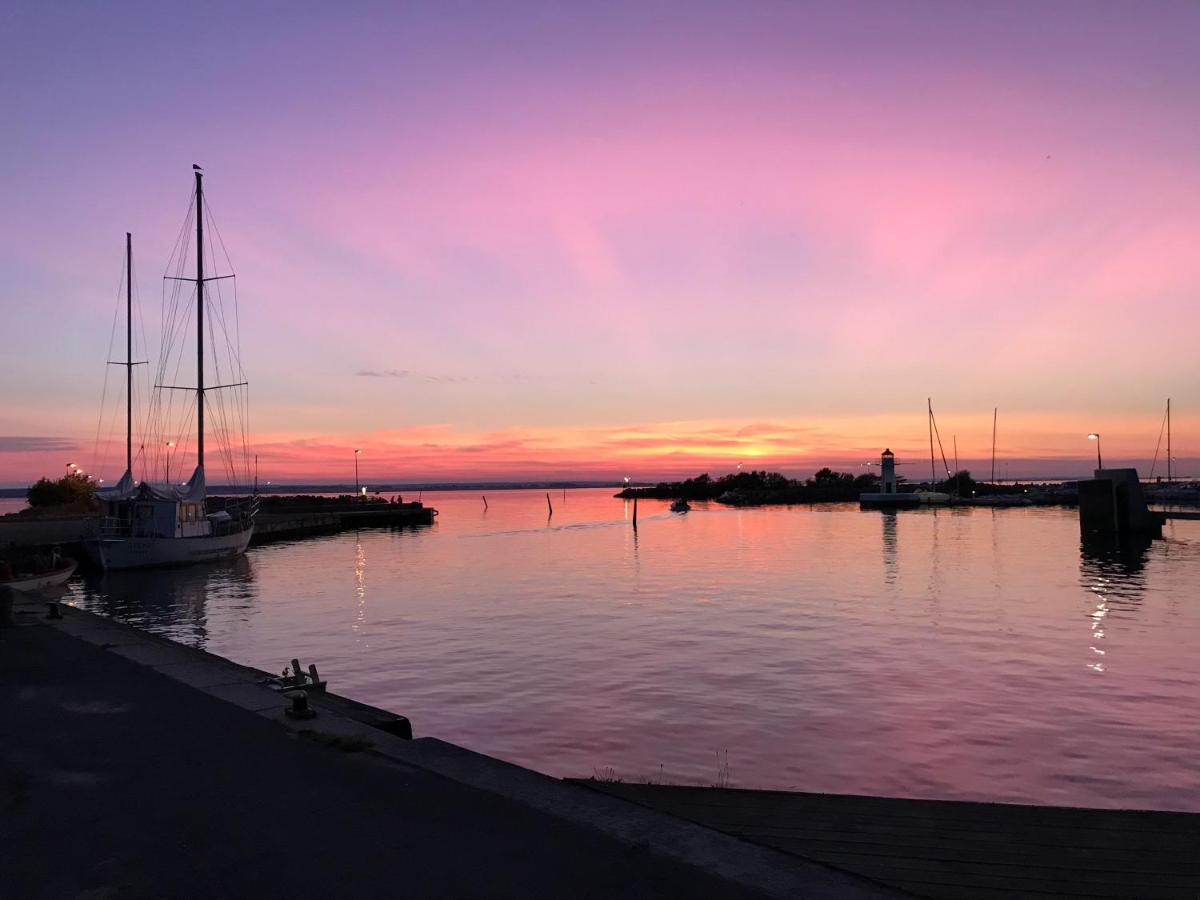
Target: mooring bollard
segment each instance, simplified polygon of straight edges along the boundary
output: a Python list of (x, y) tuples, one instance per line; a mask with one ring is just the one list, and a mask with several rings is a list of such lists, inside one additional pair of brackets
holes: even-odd
[(316, 712), (309, 706), (307, 694), (304, 690), (292, 690), (284, 693), (284, 696), (288, 698), (291, 702), (291, 706), (285, 709), (285, 714), (291, 718), (298, 719), (310, 719), (316, 717)]

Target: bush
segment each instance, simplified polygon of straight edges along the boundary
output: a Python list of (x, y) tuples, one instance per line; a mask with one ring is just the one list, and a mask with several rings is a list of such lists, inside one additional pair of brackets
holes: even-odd
[(72, 473), (56, 480), (42, 478), (30, 487), (27, 492), (27, 501), (31, 508), (72, 505), (92, 506), (94, 501), (96, 484), (83, 475)]

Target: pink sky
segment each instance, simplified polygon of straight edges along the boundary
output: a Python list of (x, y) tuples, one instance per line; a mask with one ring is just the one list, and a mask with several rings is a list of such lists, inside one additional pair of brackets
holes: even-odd
[(1200, 67), (1194, 45), (1200, 14), (1195, 4), (1013, 4), (984, 10), (968, 4), (610, 5), (586, 14), (550, 5), (339, 10), (309, 4), (193, 12), (154, 5), (102, 11), (70, 5), (9, 11), (0, 38), (12, 136), (1, 150), (0, 286), (6, 351), (0, 358), (0, 484), (19, 484), (75, 461), (116, 477), (120, 452), (94, 439), (125, 230), (133, 231), (148, 343), (156, 351), (160, 278), (186, 206), (191, 162), (206, 166), (209, 196), (239, 277), (244, 357), (253, 392), (253, 444), (274, 479), (350, 479), (355, 446), (374, 480), (658, 476), (728, 471), (740, 461), (802, 475), (825, 463), (850, 468), (883, 449), (927, 459), (924, 398), (933, 396), (943, 434), (977, 473), (990, 455), (992, 407), (1001, 407), (1000, 451), (1014, 475), (1086, 472), (1095, 449), (1083, 435), (1102, 431), (1106, 461), (1149, 465), (1167, 396), (1174, 398), (1174, 451), (1184, 469), (1200, 469), (1200, 376), (1194, 363), (1200, 289)]

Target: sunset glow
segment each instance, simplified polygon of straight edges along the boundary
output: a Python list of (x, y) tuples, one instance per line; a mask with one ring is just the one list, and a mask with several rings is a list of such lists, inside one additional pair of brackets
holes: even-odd
[[(97, 422), (126, 229), (132, 232), (146, 342), (156, 349), (161, 275), (186, 207), (191, 162), (205, 165), (210, 202), (238, 275), (243, 354), (251, 385), (253, 442), (263, 479), (352, 482), (356, 447), (364, 482), (657, 477), (731, 471), (739, 463), (801, 476), (824, 464), (851, 470), (889, 446), (919, 475), (929, 473), (925, 399), (932, 397), (947, 454), (956, 435), (960, 460), (978, 474), (990, 467), (992, 409), (999, 406), (998, 456), (1011, 476), (1085, 474), (1095, 459), (1087, 432), (1103, 432), (1105, 461), (1151, 468), (1166, 398), (1172, 397), (1177, 470), (1200, 475), (1200, 385), (1194, 346), (1200, 328), (1199, 9), (1194, 5), (855, 4), (818, 6), (612, 5), (584, 14), (567, 6), (432, 6), (354, 14), (319, 5), (211, 10), (32, 5), (6, 13), (0, 44), (9, 85), (0, 245), (6, 351), (0, 359), (0, 484), (20, 486), (73, 460), (115, 478), (124, 452)], [(186, 471), (188, 447), (180, 447), (170, 470)]]

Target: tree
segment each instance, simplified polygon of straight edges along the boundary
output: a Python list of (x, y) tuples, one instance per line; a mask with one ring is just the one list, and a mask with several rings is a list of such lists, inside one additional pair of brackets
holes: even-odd
[(47, 507), (79, 504), (89, 506), (93, 505), (96, 485), (83, 474), (72, 473), (56, 480), (52, 480), (44, 477), (31, 486), (27, 492), (27, 501), (31, 507)]
[(971, 476), (969, 470), (964, 469), (937, 484), (937, 488), (940, 492), (957, 494), (962, 497), (972, 497), (976, 492), (977, 483)]

